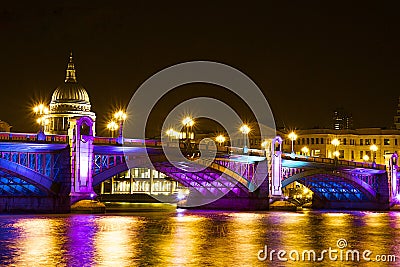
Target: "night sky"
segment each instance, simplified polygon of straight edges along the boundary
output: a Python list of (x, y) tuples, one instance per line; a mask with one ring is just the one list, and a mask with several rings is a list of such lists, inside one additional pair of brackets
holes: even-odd
[[(84, 86), (90, 95), (93, 110), (97, 113), (99, 133), (115, 108), (126, 105), (136, 89), (150, 76), (166, 67), (182, 62), (196, 60), (209, 60), (228, 64), (242, 71), (254, 80), (263, 91), (269, 102), (278, 126), (293, 128), (329, 127), (333, 109), (341, 107), (353, 114), (355, 127), (391, 127), (400, 93), (400, 30), (399, 7), (388, 1), (369, 3), (365, 1), (354, 2), (348, 1), (270, 1), (260, 4), (242, 1), (240, 5), (233, 1), (162, 1), (163, 3), (131, 1), (127, 2), (109, 1), (70, 1), (63, 3), (37, 1), (16, 5), (11, 1), (0, 6), (1, 57), (0, 66), (0, 78), (1, 94), (0, 119), (13, 124), (13, 131), (32, 132), (36, 131), (31, 112), (32, 105), (41, 99), (49, 101), (53, 90), (64, 81), (69, 51), (73, 49), (78, 82)], [(248, 112), (239, 99), (232, 99), (220, 89), (209, 85), (196, 84), (179, 88), (160, 102), (149, 123), (157, 128), (166, 112), (185, 99), (195, 96), (213, 96), (229, 102), (246, 118)]]

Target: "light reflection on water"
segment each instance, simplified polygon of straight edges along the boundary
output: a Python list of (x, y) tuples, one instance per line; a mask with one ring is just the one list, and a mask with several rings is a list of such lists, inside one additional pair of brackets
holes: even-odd
[[(316, 266), (311, 262), (278, 262), (275, 255), (275, 261), (260, 262), (257, 258), (257, 252), (267, 244), (270, 250), (295, 250), (302, 251), (308, 249), (319, 251), (331, 247), (335, 249), (337, 240), (343, 237), (348, 243), (348, 248), (361, 250), (369, 249), (375, 254), (400, 254), (400, 213), (306, 211), (294, 213), (286, 212), (247, 212), (183, 211), (140, 212), (127, 214), (85, 215), (0, 215), (0, 266), (7, 266), (194, 266)], [(326, 260), (319, 266), (355, 266), (354, 262), (330, 262)], [(375, 266), (391, 266), (380, 263)]]

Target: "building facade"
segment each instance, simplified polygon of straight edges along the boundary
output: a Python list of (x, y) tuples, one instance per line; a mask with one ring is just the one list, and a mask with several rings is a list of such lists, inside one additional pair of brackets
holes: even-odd
[[(375, 128), (362, 128), (364, 129), (348, 130), (314, 129), (296, 131), (297, 138), (294, 142), (294, 151), (296, 154), (316, 157), (331, 158), (335, 157), (334, 152), (338, 151), (338, 158), (351, 161), (364, 162), (372, 162), (374, 161), (379, 164), (386, 164), (388, 160), (393, 153), (400, 153), (400, 130), (395, 130)], [(287, 134), (281, 133), (285, 140), (283, 147), (283, 151), (290, 153), (292, 141), (287, 136)], [(339, 140), (339, 144), (335, 146), (331, 141), (335, 139)], [(377, 150), (375, 153), (371, 148), (372, 145), (376, 145)]]

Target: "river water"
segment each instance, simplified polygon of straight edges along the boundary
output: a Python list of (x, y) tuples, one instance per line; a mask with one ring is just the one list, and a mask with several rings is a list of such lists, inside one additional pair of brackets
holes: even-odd
[[(389, 260), (391, 254), (400, 256), (400, 212), (344, 212), (303, 210), (299, 212), (238, 212), (181, 210), (171, 206), (156, 206), (152, 205), (147, 209), (140, 209), (135, 212), (97, 215), (70, 214), (64, 215), (0, 215), (0, 266), (202, 266), (391, 266), (399, 266), (400, 258), (395, 262), (367, 262), (367, 260), (384, 259)], [(346, 261), (347, 250), (359, 250), (360, 261), (353, 261), (350, 253)], [(306, 251), (314, 250), (322, 262), (314, 262)], [(269, 258), (272, 250), (283, 251), (279, 260), (276, 252)], [(264, 259), (266, 245), (268, 257)], [(367, 254), (364, 260), (362, 253)], [(328, 251), (323, 255), (322, 250)]]

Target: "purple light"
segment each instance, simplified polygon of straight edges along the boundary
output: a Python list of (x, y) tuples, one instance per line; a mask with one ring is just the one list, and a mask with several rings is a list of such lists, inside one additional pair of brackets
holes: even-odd
[(400, 201), (400, 194), (397, 194), (399, 195), (395, 195), (397, 196), (395, 197), (397, 201)]
[(90, 195), (91, 200), (92, 198), (93, 200), (94, 195), (92, 192)]

